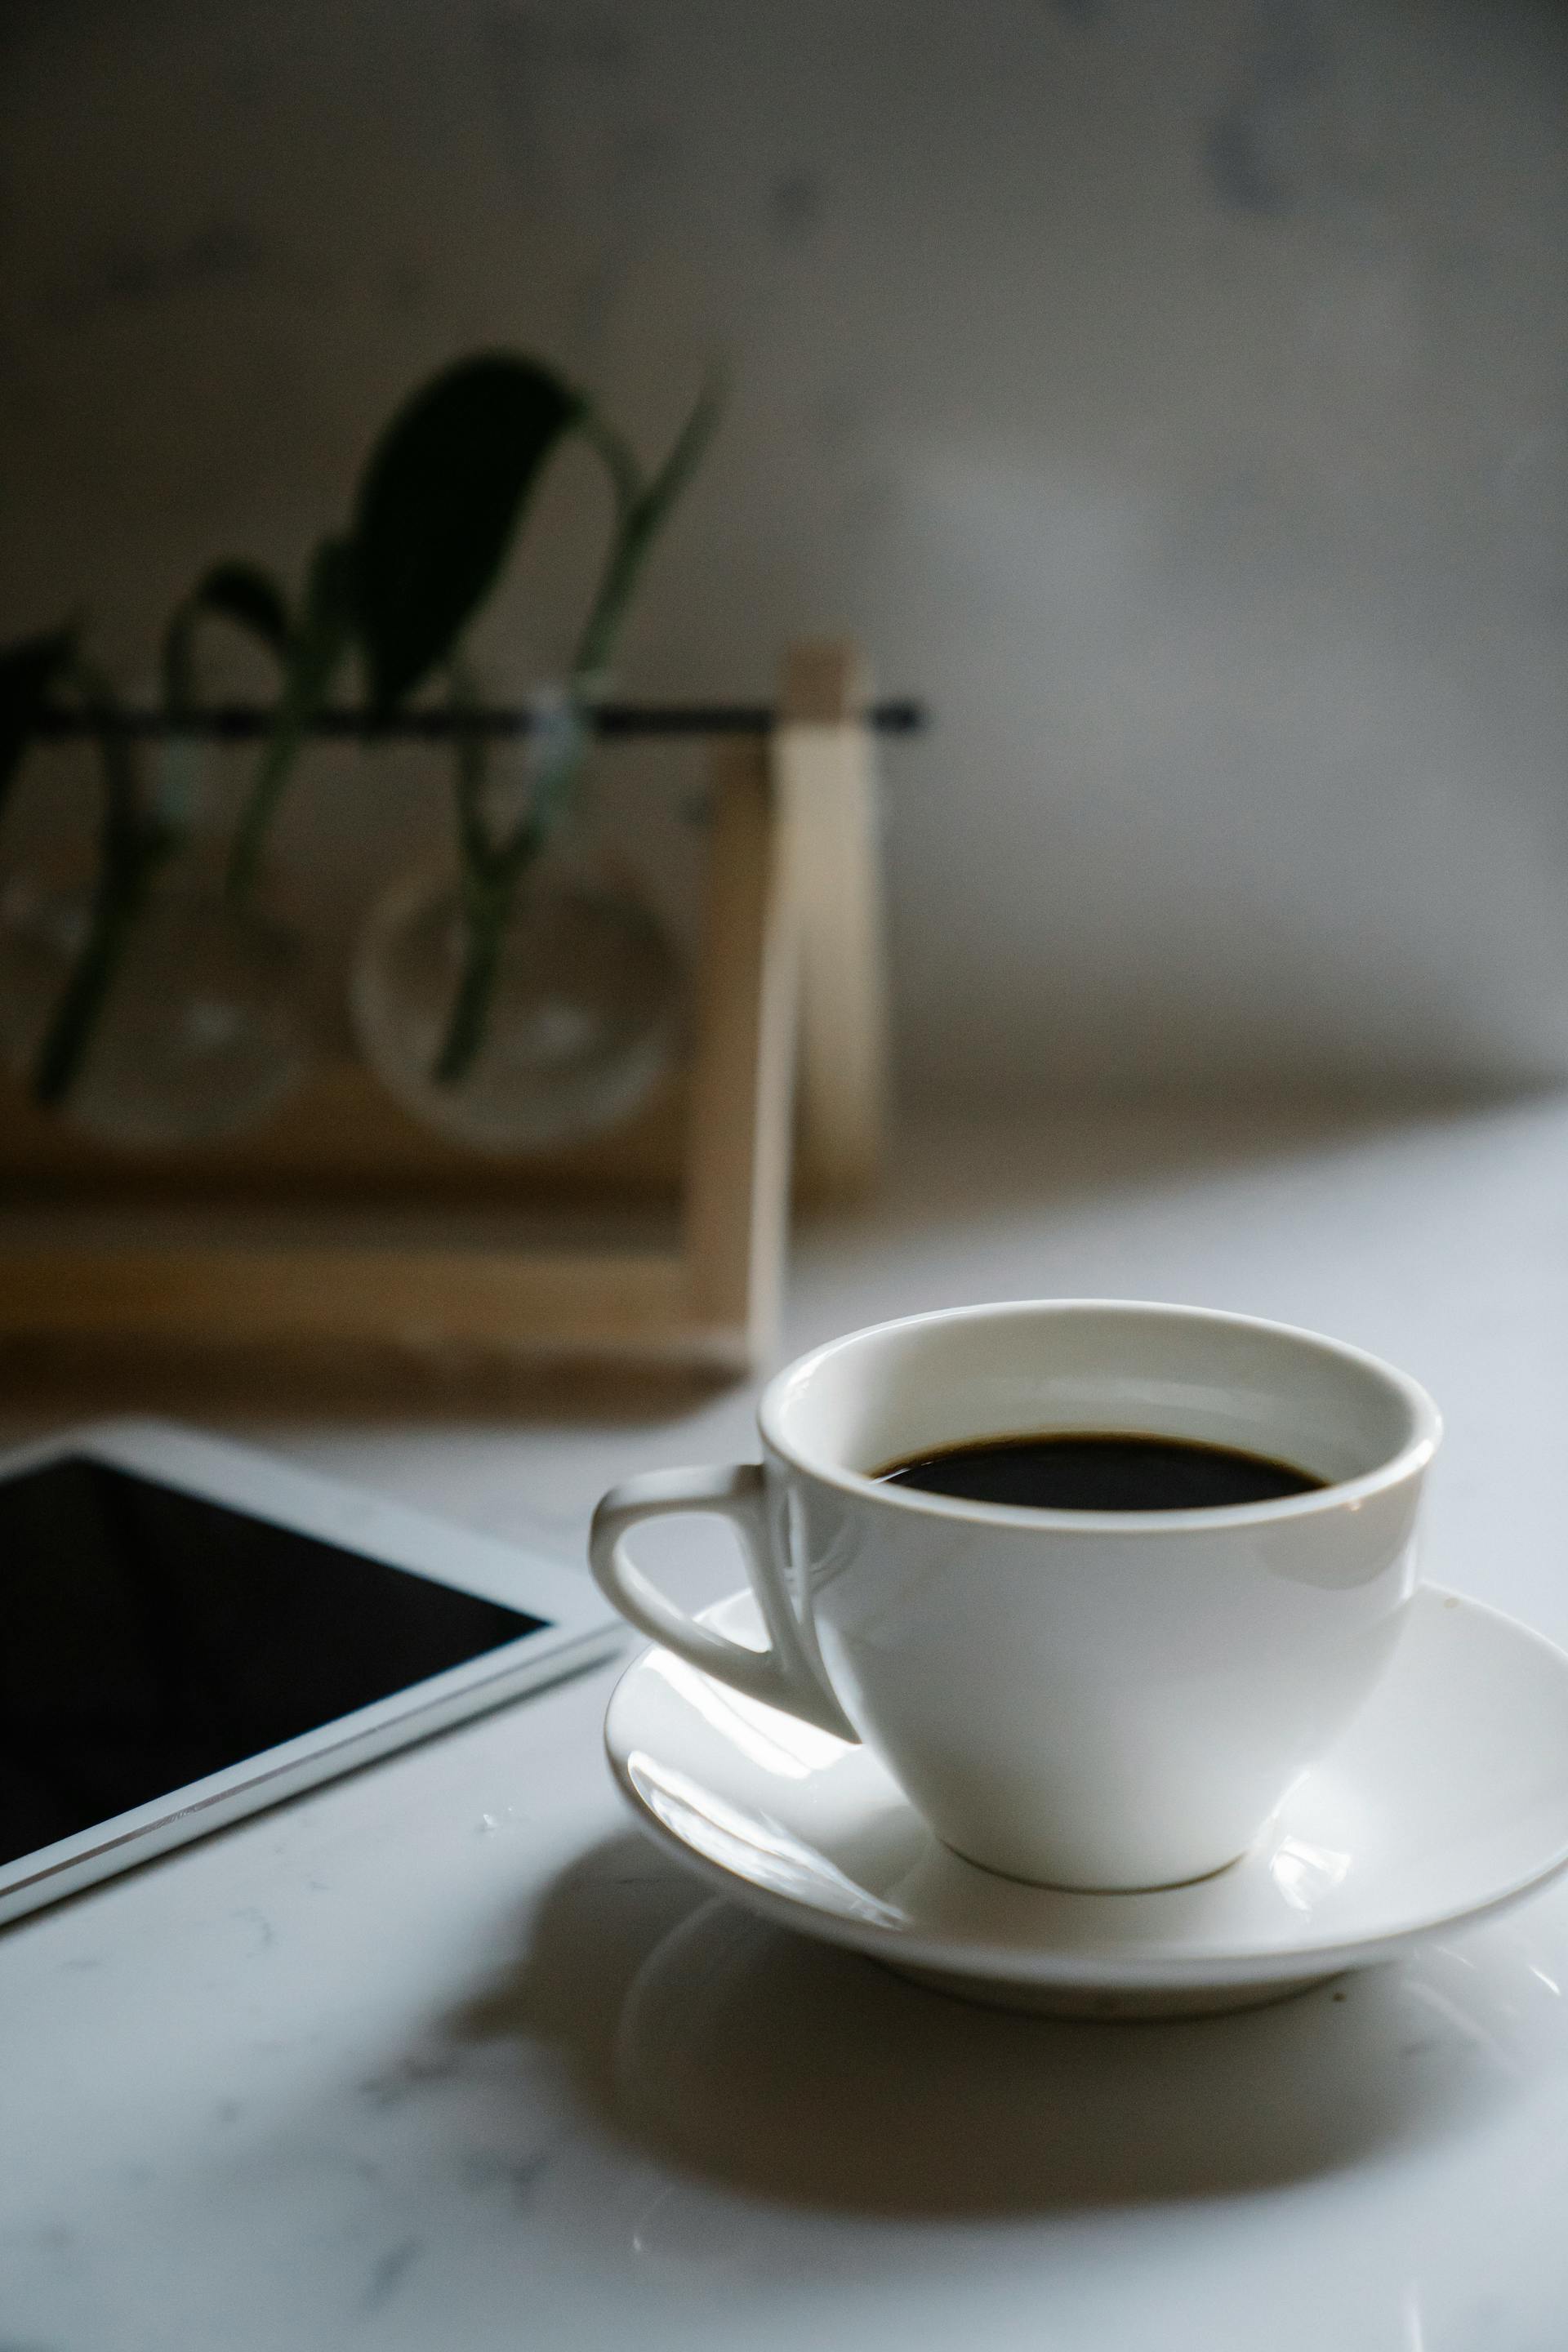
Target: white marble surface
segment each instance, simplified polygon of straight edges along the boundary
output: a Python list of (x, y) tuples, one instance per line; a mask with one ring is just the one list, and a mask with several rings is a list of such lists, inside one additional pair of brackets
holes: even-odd
[[(598, 1752), (605, 1675), (530, 1700), (0, 1935), (0, 2347), (6, 2352), (291, 2352), (511, 2347), (973, 2347), (991, 2352), (1554, 2352), (1568, 2336), (1568, 1891), (1396, 1969), (1249, 2017), (1161, 2027), (1064, 2026), (970, 2011), (711, 1904), (627, 1830)], [(1096, 1291), (1204, 1300), (1309, 1321), (1392, 1354), (1431, 1384), (1451, 1430), (1430, 1519), (1429, 1572), (1568, 1636), (1560, 1487), (1568, 1409), (1568, 1107), (1548, 1103), (1370, 1120), (1157, 1117), (1032, 1133), (972, 1130), (911, 1144), (883, 1205), (803, 1236), (789, 1312), (791, 1346), (877, 1315), (971, 1297)], [(749, 1400), (738, 1394), (681, 1416), (595, 1428), (248, 1426), (289, 1454), (476, 1523), (574, 1549), (599, 1486), (623, 1470), (743, 1449)], [(721, 1590), (732, 1571), (711, 1540), (675, 1562), (686, 1598)]]

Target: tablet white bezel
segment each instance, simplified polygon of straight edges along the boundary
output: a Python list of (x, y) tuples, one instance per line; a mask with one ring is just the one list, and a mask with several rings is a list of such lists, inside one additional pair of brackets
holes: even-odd
[(447, 1727), (615, 1654), (631, 1636), (588, 1580), (527, 1552), (283, 1464), (259, 1452), (154, 1420), (125, 1420), (91, 1425), (0, 1453), (0, 1480), (69, 1457), (95, 1460), (544, 1619), (544, 1628), (237, 1764), (0, 1867), (0, 1924)]

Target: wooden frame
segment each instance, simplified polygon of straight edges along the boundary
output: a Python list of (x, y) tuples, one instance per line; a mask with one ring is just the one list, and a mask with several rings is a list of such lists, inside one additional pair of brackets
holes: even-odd
[[(858, 1190), (873, 1178), (882, 1131), (885, 1052), (873, 770), (863, 681), (848, 648), (829, 644), (796, 649), (786, 667), (779, 724), (770, 737), (721, 739), (713, 751), (711, 840), (689, 1065), (677, 1126), (679, 1208), (670, 1242), (541, 1247), (521, 1242), (507, 1218), (539, 1189), (532, 1171), (510, 1196), (504, 1176), (400, 1132), (360, 1071), (327, 1073), (305, 1112), (314, 1139), (340, 1126), (350, 1158), (313, 1183), (290, 1162), (290, 1128), (192, 1164), (143, 1171), (128, 1191), (114, 1163), (92, 1154), (17, 1101), (0, 1137), (0, 1175), (12, 1197), (0, 1220), (0, 1369), (150, 1356), (348, 1359), (392, 1354), (411, 1361), (637, 1360), (721, 1374), (742, 1372), (768, 1352), (776, 1324), (797, 1131), (802, 1175), (816, 1192)], [(632, 1135), (565, 1170), (566, 1181), (605, 1202), (648, 1202), (669, 1172), (672, 1105)], [(442, 1205), (386, 1237), (364, 1206), (378, 1174), (395, 1212), (398, 1191), (438, 1191)], [(458, 1242), (439, 1235), (440, 1214), (476, 1202), (481, 1229)]]

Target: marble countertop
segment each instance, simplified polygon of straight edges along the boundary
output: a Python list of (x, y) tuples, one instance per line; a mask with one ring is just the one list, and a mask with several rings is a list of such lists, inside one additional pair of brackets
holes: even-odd
[[(847, 2352), (1555, 2352), (1568, 2333), (1568, 1887), (1397, 1968), (1244, 2017), (1161, 2026), (1068, 2025), (973, 2010), (748, 1919), (680, 1875), (632, 1832), (598, 1748), (608, 1674), (593, 1674), (449, 1734), (0, 1933), (0, 2352), (476, 2352), (843, 2346)], [(1390, 1115), (1170, 1113), (913, 1136), (876, 1207), (811, 1224), (799, 1240), (789, 1301), (788, 1350), (876, 1317), (968, 1298), (1060, 1293), (1164, 1297), (1266, 1313), (1326, 1328), (1396, 1359), (1434, 1389), (1449, 1422), (1430, 1518), (1426, 1571), (1568, 1637), (1562, 1482), (1568, 1434), (1568, 1106), (1546, 1103)], [(574, 1558), (600, 1487), (631, 1469), (749, 1453), (750, 1395), (599, 1424), (223, 1423), (335, 1475)], [(665, 1530), (667, 1580), (691, 1602), (737, 1580), (721, 1533)], [(33, 1434), (39, 1418), (11, 1411), (0, 1434)]]

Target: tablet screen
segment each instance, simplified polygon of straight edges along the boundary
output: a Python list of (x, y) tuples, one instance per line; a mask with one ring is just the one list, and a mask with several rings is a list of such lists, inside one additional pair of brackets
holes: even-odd
[(0, 1862), (13, 1861), (542, 1629), (544, 1620), (86, 1457), (68, 1457), (0, 1483)]

